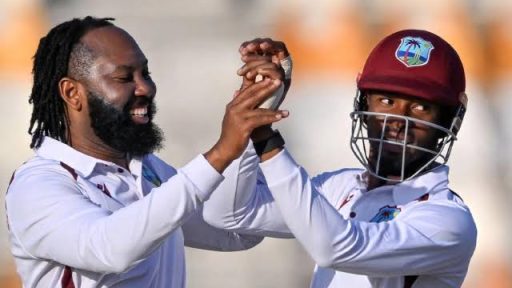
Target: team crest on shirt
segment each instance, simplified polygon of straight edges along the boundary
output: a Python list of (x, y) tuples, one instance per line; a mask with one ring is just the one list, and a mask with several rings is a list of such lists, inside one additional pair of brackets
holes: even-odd
[(427, 41), (420, 37), (414, 37), (408, 36), (401, 39), (401, 42), (395, 53), (396, 58), (407, 67), (413, 67), (422, 66), (427, 64), (430, 58), (430, 54), (434, 47), (431, 42)]
[(369, 221), (372, 222), (377, 223), (389, 221), (394, 219), (401, 211), (401, 209), (396, 207), (397, 206), (385, 206), (381, 208), (380, 207), (379, 212)]

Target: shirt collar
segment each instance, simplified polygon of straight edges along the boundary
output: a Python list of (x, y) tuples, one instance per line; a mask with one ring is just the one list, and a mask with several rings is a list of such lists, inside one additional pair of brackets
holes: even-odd
[[(445, 165), (439, 165), (426, 173), (408, 180), (393, 185), (392, 191), (394, 200), (397, 205), (403, 205), (419, 198), (427, 193), (432, 194), (448, 186), (448, 179), (449, 167)], [(364, 170), (355, 175), (358, 185), (366, 189), (368, 184), (367, 180), (369, 175), (368, 171)]]
[[(50, 159), (62, 162), (68, 165), (85, 177), (88, 177), (93, 171), (97, 164), (102, 164), (110, 166), (117, 165), (111, 162), (98, 159), (83, 153), (62, 142), (56, 140), (50, 137), (45, 136), (40, 147), (35, 150), (36, 154), (41, 157), (46, 159)], [(142, 161), (141, 157), (136, 159), (132, 159), (129, 164), (130, 170), (138, 171), (138, 175), (140, 175)]]
[(433, 194), (448, 186), (448, 177), (449, 167), (445, 165), (439, 165), (426, 173), (408, 180), (402, 182), (395, 185), (393, 189), (393, 194), (394, 200), (397, 205), (403, 205), (417, 199), (426, 194)]

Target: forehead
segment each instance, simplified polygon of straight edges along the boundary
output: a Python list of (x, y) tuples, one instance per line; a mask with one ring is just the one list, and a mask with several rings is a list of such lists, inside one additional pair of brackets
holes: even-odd
[(97, 28), (87, 33), (81, 40), (86, 46), (92, 50), (95, 56), (95, 62), (100, 65), (119, 66), (135, 66), (144, 65), (147, 61), (145, 56), (134, 39), (124, 30), (115, 26), (107, 26), (105, 27)]

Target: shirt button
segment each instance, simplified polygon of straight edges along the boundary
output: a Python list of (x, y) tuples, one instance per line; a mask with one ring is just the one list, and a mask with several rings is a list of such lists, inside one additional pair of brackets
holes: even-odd
[(350, 218), (354, 218), (356, 215), (356, 213), (352, 211), (353, 212), (350, 212), (349, 216)]
[(118, 168), (117, 170), (119, 173), (123, 173), (124, 171), (122, 168)]

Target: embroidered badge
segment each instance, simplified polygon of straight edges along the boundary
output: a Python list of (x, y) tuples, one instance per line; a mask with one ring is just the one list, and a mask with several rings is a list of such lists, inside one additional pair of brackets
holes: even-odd
[(431, 42), (427, 41), (420, 37), (413, 37), (409, 36), (401, 39), (401, 42), (395, 53), (395, 57), (403, 64), (408, 67), (413, 67), (422, 66), (427, 64), (430, 58), (430, 54), (434, 47)]
[(389, 221), (394, 219), (401, 211), (401, 209), (396, 207), (396, 206), (385, 206), (381, 208), (380, 208), (378, 213), (369, 221), (377, 223)]
[(145, 179), (153, 184), (155, 187), (159, 187), (161, 184), (162, 183), (159, 177), (149, 168), (145, 165), (143, 165), (142, 168), (142, 174)]

